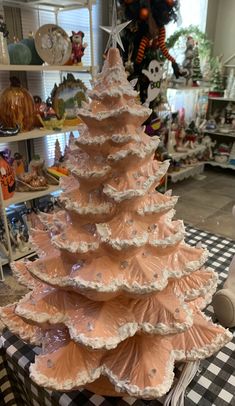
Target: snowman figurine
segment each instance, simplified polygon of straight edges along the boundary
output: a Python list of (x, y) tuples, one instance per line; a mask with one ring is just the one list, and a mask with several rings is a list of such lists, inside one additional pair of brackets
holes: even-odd
[(154, 101), (159, 95), (161, 91), (161, 86), (162, 80), (163, 70), (160, 64), (157, 60), (152, 60), (149, 65), (148, 70), (144, 69), (143, 68), (142, 72), (149, 80), (150, 81), (147, 92), (147, 98), (145, 102), (145, 106), (149, 106), (150, 102)]

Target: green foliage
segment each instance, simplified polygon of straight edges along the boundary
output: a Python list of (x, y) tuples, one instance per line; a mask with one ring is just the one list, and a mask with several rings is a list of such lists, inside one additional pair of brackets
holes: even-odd
[(199, 48), (199, 52), (201, 56), (205, 56), (209, 54), (211, 52), (212, 42), (208, 40), (207, 35), (200, 30), (197, 26), (190, 25), (190, 26), (186, 28), (182, 28), (176, 31), (167, 39), (166, 44), (167, 48), (169, 49), (173, 48), (181, 37), (183, 36), (187, 37), (187, 36), (191, 35), (198, 44)]
[(60, 119), (64, 116), (65, 112), (65, 107), (64, 100), (60, 98), (59, 100), (58, 98), (58, 115)]

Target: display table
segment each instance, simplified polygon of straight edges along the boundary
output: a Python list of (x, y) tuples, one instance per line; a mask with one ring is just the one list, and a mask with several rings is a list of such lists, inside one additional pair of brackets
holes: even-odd
[[(161, 401), (149, 401), (137, 400), (129, 397), (125, 398), (104, 398), (93, 394), (85, 390), (66, 393), (53, 392), (40, 388), (31, 381), (29, 377), (29, 364), (34, 361), (35, 354), (39, 353), (40, 348), (27, 345), (17, 337), (7, 330), (5, 330), (1, 338), (2, 344), (0, 351), (0, 406), (48, 406), (52, 405), (71, 406), (109, 406), (113, 405), (124, 406), (134, 405), (135, 406), (142, 406), (146, 405), (155, 406), (163, 405)], [(200, 368), (199, 372), (190, 385), (187, 390), (185, 401), (185, 406), (201, 405), (202, 406), (218, 406), (235, 405), (235, 333), (234, 340), (229, 343), (215, 356), (201, 362)], [(218, 272), (221, 284), (226, 279), (228, 267), (235, 252), (235, 242), (231, 240), (218, 237), (195, 229), (187, 226), (187, 242), (194, 246), (200, 241), (207, 246), (210, 252), (210, 257), (207, 264)], [(213, 310), (210, 305), (206, 311), (207, 315), (213, 316)]]

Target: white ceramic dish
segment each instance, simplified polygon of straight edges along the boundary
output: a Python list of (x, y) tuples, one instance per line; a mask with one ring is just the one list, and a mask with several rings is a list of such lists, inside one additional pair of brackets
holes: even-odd
[(35, 38), (35, 46), (38, 53), (43, 60), (45, 62), (50, 65), (64, 65), (70, 59), (72, 51), (72, 45), (69, 37), (65, 31), (60, 27), (54, 24), (47, 24), (40, 27), (36, 33)]

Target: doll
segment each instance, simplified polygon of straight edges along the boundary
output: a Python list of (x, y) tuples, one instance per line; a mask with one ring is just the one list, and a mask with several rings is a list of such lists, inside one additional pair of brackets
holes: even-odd
[(178, 0), (146, 0), (142, 1), (130, 0), (120, 0), (120, 3), (123, 7), (126, 19), (133, 21), (127, 28), (128, 33), (123, 40), (127, 42), (124, 46), (127, 51), (134, 45), (132, 52), (132, 58), (134, 63), (135, 71), (141, 71), (143, 67), (143, 63), (148, 49), (155, 51), (161, 51), (162, 55), (171, 62), (176, 78), (185, 74), (180, 69), (174, 58), (169, 53), (165, 43), (166, 33), (165, 26), (172, 21), (177, 21)]
[(74, 64), (81, 64), (81, 60), (84, 54), (85, 48), (87, 47), (87, 43), (83, 43), (84, 33), (81, 31), (76, 32), (72, 31), (72, 35), (70, 38), (72, 42), (72, 53), (71, 57), (73, 65)]

